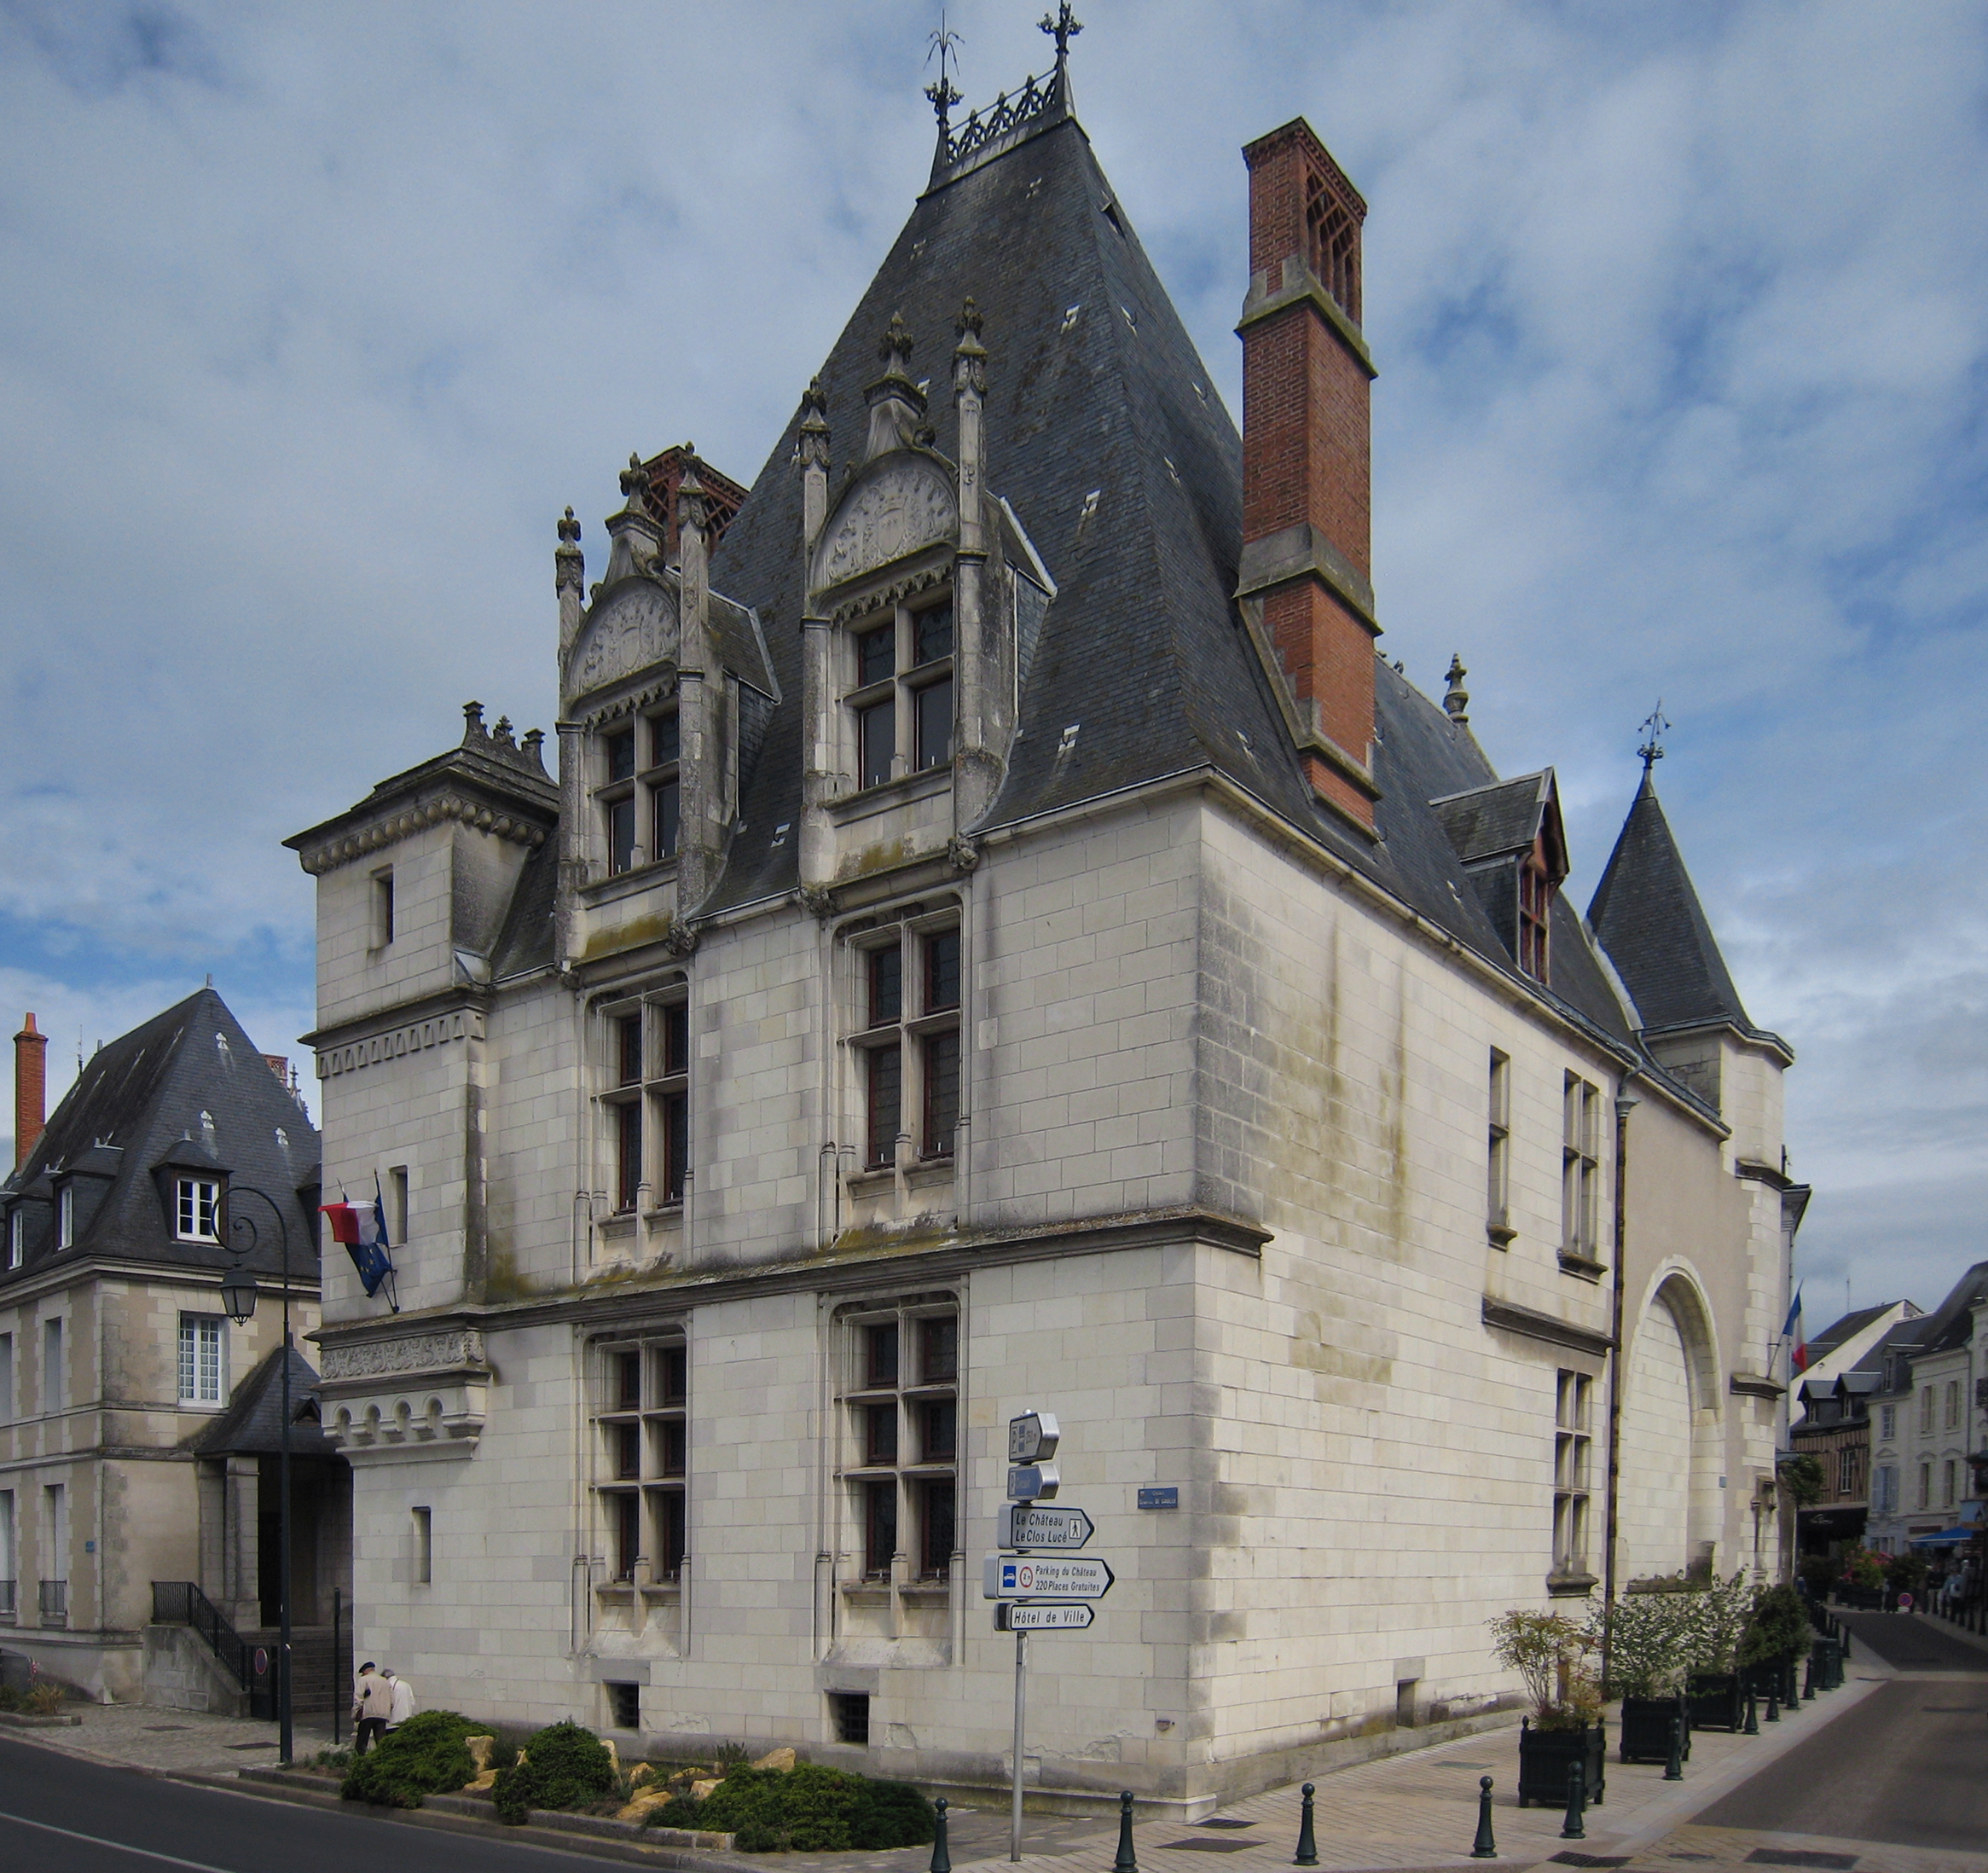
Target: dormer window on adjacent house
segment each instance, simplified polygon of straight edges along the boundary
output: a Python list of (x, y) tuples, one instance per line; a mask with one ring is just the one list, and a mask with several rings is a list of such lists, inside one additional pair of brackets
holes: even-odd
[(844, 694), (855, 744), (857, 784), (861, 789), (878, 786), (900, 776), (946, 766), (952, 759), (953, 722), (953, 613), (949, 596), (913, 610), (902, 605), (851, 631), (849, 641), (849, 691)]
[(72, 1247), (75, 1236), (74, 1188), (72, 1185), (65, 1183), (60, 1189), (57, 1197), (55, 1248), (60, 1250)]
[(1521, 869), (1519, 915), (1519, 966), (1523, 972), (1539, 982), (1550, 979), (1550, 921), (1555, 884), (1540, 854), (1535, 851)]
[(7, 1229), (7, 1266), (9, 1270), (19, 1269), (25, 1261), (26, 1220), (23, 1211), (17, 1206), (9, 1216)]
[(674, 706), (656, 714), (629, 720), (608, 729), (600, 738), (606, 780), (594, 794), (606, 834), (609, 875), (620, 875), (640, 866), (674, 856), (677, 850), (681, 795), (679, 780), (681, 740), (678, 714)]
[(181, 1176), (176, 1182), (175, 1232), (177, 1240), (211, 1243), (218, 1241), (218, 1224), (220, 1186), (217, 1180)]

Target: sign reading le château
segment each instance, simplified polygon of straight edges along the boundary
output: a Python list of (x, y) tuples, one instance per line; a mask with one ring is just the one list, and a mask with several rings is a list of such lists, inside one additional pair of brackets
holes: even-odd
[(1003, 1505), (997, 1516), (996, 1545), (1028, 1551), (1069, 1551), (1085, 1547), (1094, 1531), (1094, 1524), (1086, 1511), (1077, 1507), (1052, 1507), (1028, 1503), (1011, 1503)]

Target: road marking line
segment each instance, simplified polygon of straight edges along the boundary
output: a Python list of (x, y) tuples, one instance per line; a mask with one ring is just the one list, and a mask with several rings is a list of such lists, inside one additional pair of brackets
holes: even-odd
[(180, 1867), (194, 1870), (194, 1873), (233, 1873), (233, 1870), (220, 1869), (212, 1865), (79, 1832), (0, 1811), (0, 1819), (92, 1844), (98, 1845)]

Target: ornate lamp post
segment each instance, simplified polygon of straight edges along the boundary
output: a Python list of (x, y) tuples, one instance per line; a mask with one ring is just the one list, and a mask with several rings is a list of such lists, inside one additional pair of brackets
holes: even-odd
[(223, 1305), (229, 1319), (238, 1325), (246, 1325), (255, 1311), (259, 1290), (245, 1264), (259, 1243), (259, 1233), (251, 1217), (235, 1214), (235, 1198), (252, 1196), (267, 1206), (278, 1228), (282, 1271), (281, 1305), (279, 1540), (278, 1609), (279, 1624), (276, 1695), (279, 1725), (279, 1761), (287, 1767), (292, 1763), (293, 1738), (291, 1659), (291, 1422), (293, 1407), (291, 1385), (290, 1254), (287, 1223), (281, 1207), (264, 1192), (230, 1180), (227, 1193), (227, 1224), (223, 1244), (236, 1259), (222, 1284)]

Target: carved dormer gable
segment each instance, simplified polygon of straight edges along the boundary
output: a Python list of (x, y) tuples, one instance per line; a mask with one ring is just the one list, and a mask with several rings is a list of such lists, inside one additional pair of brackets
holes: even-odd
[(676, 580), (669, 571), (661, 569), (627, 577), (600, 589), (581, 623), (564, 660), (561, 673), (562, 712), (569, 716), (588, 712), (588, 699), (651, 670), (673, 685), (680, 655), (681, 631)]
[(939, 548), (949, 557), (959, 533), (955, 469), (934, 451), (914, 446), (889, 451), (870, 462), (855, 477), (832, 512), (812, 556), (809, 580), (813, 592), (826, 594), (852, 585)]

